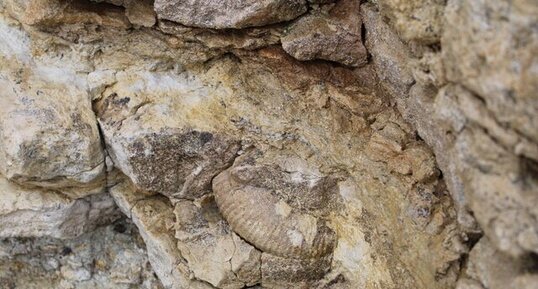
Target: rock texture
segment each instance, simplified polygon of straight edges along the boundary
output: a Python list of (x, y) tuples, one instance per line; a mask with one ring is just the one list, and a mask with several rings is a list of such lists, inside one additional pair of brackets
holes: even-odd
[(538, 281), (538, 203), (537, 66), (538, 8), (534, 0), (465, 1), (461, 0), (337, 0), (257, 1), (105, 0), (0, 0), (0, 255), (0, 288), (185, 288), (462, 289), (535, 289)]
[(361, 26), (362, 24), (359, 12), (359, 7), (360, 1), (356, 0), (344, 0), (338, 1), (335, 6), (330, 8), (330, 11), (317, 11), (300, 19), (289, 28), (289, 32), (281, 39), (283, 49), (298, 60), (303, 60), (323, 59), (337, 62), (354, 67), (361, 66), (367, 63), (367, 52), (361, 40)]
[(104, 224), (118, 218), (118, 213), (112, 199), (108, 194), (100, 193), (77, 199), (70, 198), (59, 192), (39, 189), (28, 189), (9, 182), (4, 178), (0, 178), (0, 191), (2, 198), (2, 202), (0, 206), (0, 238), (17, 237), (38, 237), (73, 238)]
[(158, 289), (163, 288), (149, 264), (144, 245), (133, 224), (125, 220), (119, 220), (108, 226), (99, 228), (95, 231), (70, 240), (60, 240), (46, 237), (9, 239), (0, 241), (0, 283), (3, 288), (100, 288), (123, 289), (129, 288)]
[(307, 11), (306, 0), (271, 0), (253, 1), (221, 0), (217, 1), (205, 0), (176, 0), (172, 1), (160, 0), (155, 0), (155, 10), (159, 18), (176, 22), (188, 26), (219, 29), (230, 28), (242, 28), (254, 26), (261, 26), (274, 23), (291, 20)]

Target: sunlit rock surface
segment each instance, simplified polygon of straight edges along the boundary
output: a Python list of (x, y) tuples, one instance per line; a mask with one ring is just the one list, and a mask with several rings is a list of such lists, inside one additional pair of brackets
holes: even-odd
[(414, 0), (263, 1), (3, 0), (0, 6), (0, 285), (9, 288), (235, 288), (534, 289), (537, 283), (538, 217), (537, 72), (537, 4), (531, 0), (460, 1)]

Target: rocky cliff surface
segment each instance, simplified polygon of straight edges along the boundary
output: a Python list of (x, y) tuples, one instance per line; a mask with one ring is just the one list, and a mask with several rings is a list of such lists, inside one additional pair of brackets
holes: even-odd
[(232, 0), (0, 0), (0, 288), (231, 288), (538, 289), (538, 4), (533, 0), (466, 1), (462, 0), (332, 0), (256, 1)]

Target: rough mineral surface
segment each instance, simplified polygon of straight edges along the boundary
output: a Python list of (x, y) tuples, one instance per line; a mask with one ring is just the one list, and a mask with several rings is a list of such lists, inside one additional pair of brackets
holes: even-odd
[(188, 26), (219, 29), (228, 28), (242, 28), (254, 26), (261, 26), (274, 23), (291, 20), (304, 13), (307, 9), (306, 0), (263, 0), (259, 1), (243, 0), (220, 0), (216, 1), (210, 0), (155, 0), (155, 10), (159, 18), (176, 22)]
[(359, 7), (360, 1), (356, 0), (340, 0), (335, 6), (330, 8), (330, 11), (315, 11), (310, 15), (303, 17), (290, 27), (288, 33), (281, 39), (283, 49), (298, 60), (306, 60), (321, 59), (338, 62), (353, 67), (361, 66), (367, 63), (367, 52), (361, 40), (361, 26), (362, 24), (359, 12)]
[(537, 289), (538, 280), (538, 15), (536, 0), (465, 1), (461, 0), (300, 0), (294, 1), (188, 0), (0, 0), (0, 288), (237, 289), (245, 288), (394, 289)]

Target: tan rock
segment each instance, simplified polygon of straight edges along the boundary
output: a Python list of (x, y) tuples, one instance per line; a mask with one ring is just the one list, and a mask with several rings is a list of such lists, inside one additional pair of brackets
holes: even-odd
[(381, 14), (390, 18), (393, 27), (403, 40), (408, 41), (417, 41), (424, 44), (432, 44), (440, 41), (443, 24), (443, 14), (446, 1), (444, 0), (378, 0)]
[(303, 17), (288, 28), (288, 33), (281, 40), (283, 49), (295, 58), (303, 61), (307, 60), (320, 59), (338, 62), (345, 65), (356, 67), (362, 66), (367, 63), (367, 52), (361, 40), (361, 29), (362, 21), (358, 12), (360, 1), (352, 0), (339, 1), (329, 12), (318, 11)]
[(0, 133), (3, 137), (0, 141), (0, 172), (9, 179), (17, 182), (47, 187), (63, 187), (67, 186), (82, 187), (95, 186), (102, 182), (104, 177), (104, 156), (99, 133), (84, 82), (72, 71), (50, 67), (41, 67), (23, 66), (17, 72), (13, 71), (7, 78), (0, 79), (0, 83), (5, 89), (0, 94), (3, 104), (0, 110)]
[(36, 237), (73, 238), (92, 230), (101, 224), (105, 224), (118, 218), (116, 207), (113, 201), (108, 194), (96, 194), (80, 199), (72, 199), (59, 192), (40, 189), (25, 188), (11, 182), (0, 176), (0, 195), (2, 199), (0, 206), (0, 238), (21, 237)]
[(177, 246), (173, 229), (174, 219), (173, 208), (165, 198), (156, 196), (152, 197), (148, 197), (146, 193), (139, 191), (127, 180), (111, 188), (111, 193), (120, 208), (127, 216), (131, 218), (139, 230), (142, 237), (146, 245), (148, 258), (155, 272), (158, 276), (165, 288), (176, 289), (188, 288), (201, 289), (209, 289), (213, 287), (206, 283), (196, 280), (191, 280), (189, 276), (189, 270), (183, 260), (182, 255)]
[(176, 237), (178, 241), (178, 247), (186, 261), (195, 278), (205, 281), (218, 288), (240, 288), (253, 285), (260, 282), (260, 261), (261, 253), (230, 230), (227, 223), (222, 219), (214, 202), (210, 197), (196, 202), (186, 201), (181, 201), (177, 203), (174, 210), (176, 217)]
[[(108, 151), (112, 158), (116, 167), (120, 168), (140, 189), (161, 193), (173, 198), (188, 198), (193, 199), (209, 192), (211, 179), (222, 170), (231, 165), (239, 148), (239, 142), (227, 136), (215, 133), (214, 128), (198, 123), (191, 120), (204, 117), (196, 111), (200, 101), (211, 104), (213, 91), (206, 89), (197, 78), (189, 79), (185, 73), (183, 82), (177, 82), (172, 78), (174, 74), (156, 74), (147, 79), (144, 75), (134, 76), (127, 73), (116, 74), (116, 84), (107, 89), (97, 105), (99, 119), (108, 147)], [(180, 107), (171, 99), (166, 97), (166, 93), (171, 91), (182, 96), (185, 102)], [(167, 119), (171, 110), (176, 112), (176, 120)], [(157, 88), (158, 84), (164, 84), (167, 80), (170, 85)]]

